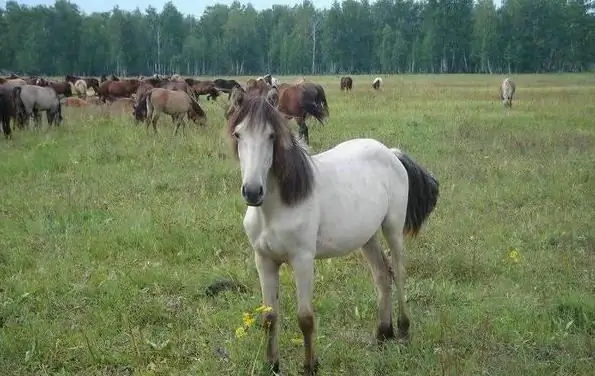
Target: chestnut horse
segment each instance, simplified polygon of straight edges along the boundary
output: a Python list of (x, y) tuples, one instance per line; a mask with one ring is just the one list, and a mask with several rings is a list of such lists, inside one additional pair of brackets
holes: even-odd
[(136, 92), (141, 82), (139, 79), (125, 79), (123, 80), (117, 80), (119, 81), (109, 80), (105, 81), (100, 84), (99, 89), (98, 95), (102, 101), (102, 102), (106, 103), (108, 99), (111, 102), (118, 98), (123, 98), (130, 97), (135, 92)]

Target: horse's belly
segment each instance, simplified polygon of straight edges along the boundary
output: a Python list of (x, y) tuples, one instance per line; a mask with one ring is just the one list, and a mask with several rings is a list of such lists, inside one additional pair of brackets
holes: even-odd
[(317, 258), (324, 258), (345, 255), (363, 246), (379, 229), (386, 215), (388, 203), (384, 198), (378, 197), (379, 200), (372, 202), (360, 202), (359, 205), (353, 202), (345, 202), (342, 209), (334, 208), (334, 211), (327, 211), (322, 215), (317, 242)]

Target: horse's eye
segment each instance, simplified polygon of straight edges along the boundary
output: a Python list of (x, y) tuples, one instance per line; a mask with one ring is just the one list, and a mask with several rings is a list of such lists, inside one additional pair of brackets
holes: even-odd
[(275, 133), (271, 133), (269, 136), (269, 139), (272, 141), (274, 141), (276, 137), (276, 134)]
[(232, 134), (234, 138), (236, 138), (238, 140), (240, 139), (240, 135), (236, 132), (232, 132), (234, 133)]

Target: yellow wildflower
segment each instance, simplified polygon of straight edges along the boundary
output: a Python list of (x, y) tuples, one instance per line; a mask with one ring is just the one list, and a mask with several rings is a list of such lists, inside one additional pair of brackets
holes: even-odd
[(520, 258), (520, 254), (518, 250), (515, 248), (511, 248), (509, 252), (508, 251), (508, 256), (511, 261), (515, 263), (519, 262)]
[(245, 312), (243, 315), (243, 321), (244, 327), (248, 328), (254, 324), (255, 320), (255, 319), (252, 314), (248, 313)]
[(272, 307), (270, 306), (269, 306), (262, 305), (257, 308), (256, 309), (255, 311), (259, 313), (266, 313), (272, 311)]
[(246, 334), (246, 329), (245, 331), (244, 327), (238, 327), (235, 332), (236, 338), (241, 338), (245, 336)]

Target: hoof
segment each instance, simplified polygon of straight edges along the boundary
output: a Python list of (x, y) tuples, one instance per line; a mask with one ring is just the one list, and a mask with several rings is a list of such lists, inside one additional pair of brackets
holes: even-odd
[(280, 368), (279, 361), (275, 361), (277, 362), (268, 362), (267, 365), (267, 369), (268, 373), (274, 376), (280, 375)]
[(303, 375), (306, 376), (316, 376), (319, 368), (319, 364), (318, 359), (315, 359), (313, 363), (314, 364), (304, 364), (303, 369)]
[(398, 333), (397, 338), (398, 342), (404, 344), (408, 344), (410, 340), (409, 330), (410, 324), (410, 320), (406, 317), (402, 317), (404, 318), (399, 318), (397, 322)]
[(376, 338), (379, 343), (383, 343), (386, 341), (391, 340), (395, 338), (395, 335), (393, 327), (392, 322), (387, 323), (389, 324), (383, 323), (382, 323), (378, 326)]

